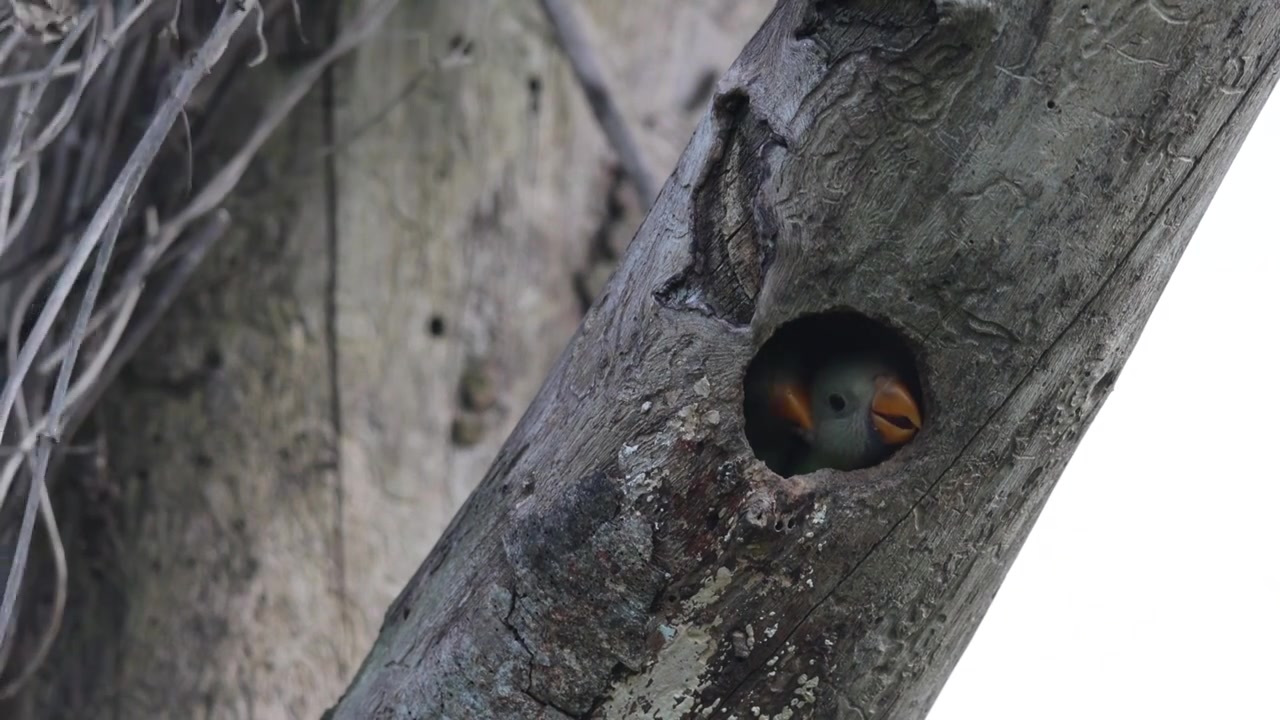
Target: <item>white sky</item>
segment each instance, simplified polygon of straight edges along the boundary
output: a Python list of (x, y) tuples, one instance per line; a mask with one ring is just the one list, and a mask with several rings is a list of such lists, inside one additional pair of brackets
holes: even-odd
[(1275, 455), (1280, 407), (1280, 300), (1280, 94), (1278, 90), (1264, 109), (1222, 183), (1113, 390), (1072, 459), (970, 645), (931, 712), (929, 720), (1075, 720), (1280, 719), (1280, 462)]

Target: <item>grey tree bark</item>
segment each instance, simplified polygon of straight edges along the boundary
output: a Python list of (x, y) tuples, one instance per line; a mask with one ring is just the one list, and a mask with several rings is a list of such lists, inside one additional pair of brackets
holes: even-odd
[[(1086, 428), (1105, 399), (1202, 213), (1280, 72), (1280, 7), (1270, 0), (999, 2), (992, 0), (782, 0), (716, 88), (712, 105), (620, 265), (488, 472), (386, 615), (380, 636), (331, 718), (620, 717), (918, 718), (926, 715)], [(914, 353), (922, 377), (926, 425), (913, 442), (886, 462), (868, 469), (780, 478), (753, 457), (742, 432), (743, 374), (756, 349), (782, 324), (808, 313), (850, 308), (899, 332)]]
[[(231, 207), (235, 225), (100, 408), (95, 456), (70, 472), (60, 507), (75, 575), (61, 642), (37, 689), (13, 715), (45, 718), (315, 718), (340, 695), (374, 637), (384, 611), (493, 458), (643, 217), (537, 4), (518, 0), (470, 0), (463, 2), (404, 2), (378, 39), (335, 77), (328, 100), (318, 93), (270, 148)], [(700, 116), (712, 86), (769, 11), (769, 0), (659, 1), (620, 7), (612, 0), (575, 2), (650, 165), (668, 172)], [(279, 79), (269, 63), (251, 71), (259, 83), (227, 106), (225, 141), (238, 145), (242, 122)], [(323, 3), (302, 3), (312, 43), (324, 40)], [(271, 59), (280, 56), (283, 37), (272, 38)]]

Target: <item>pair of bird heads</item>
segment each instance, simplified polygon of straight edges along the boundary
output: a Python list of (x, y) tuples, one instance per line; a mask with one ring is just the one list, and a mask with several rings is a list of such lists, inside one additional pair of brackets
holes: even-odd
[(747, 437), (758, 457), (777, 473), (786, 476), (808, 473), (824, 468), (851, 470), (867, 467), (882, 461), (897, 448), (911, 441), (922, 427), (921, 409), (902, 367), (885, 348), (823, 349), (820, 342), (809, 348), (770, 347), (770, 341), (749, 368), (746, 386)]

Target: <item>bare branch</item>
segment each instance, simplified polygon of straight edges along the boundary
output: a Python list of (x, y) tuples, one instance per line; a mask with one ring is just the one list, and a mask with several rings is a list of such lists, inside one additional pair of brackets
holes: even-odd
[(576, 18), (568, 0), (540, 0), (547, 16), (582, 88), (590, 106), (604, 133), (618, 155), (620, 162), (637, 189), (645, 208), (649, 207), (657, 197), (658, 188), (651, 171), (644, 160), (641, 151), (610, 90), (592, 48)]

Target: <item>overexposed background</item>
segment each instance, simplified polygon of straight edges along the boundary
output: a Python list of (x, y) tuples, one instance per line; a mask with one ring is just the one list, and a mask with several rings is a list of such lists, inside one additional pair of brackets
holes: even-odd
[(976, 634), (930, 714), (930, 720), (1126, 720), (1168, 719), (1280, 720), (1280, 458), (1273, 454), (1280, 445), (1280, 197), (1280, 95), (1277, 91), (1265, 107), (1223, 181), (1112, 392), (1076, 452)]

